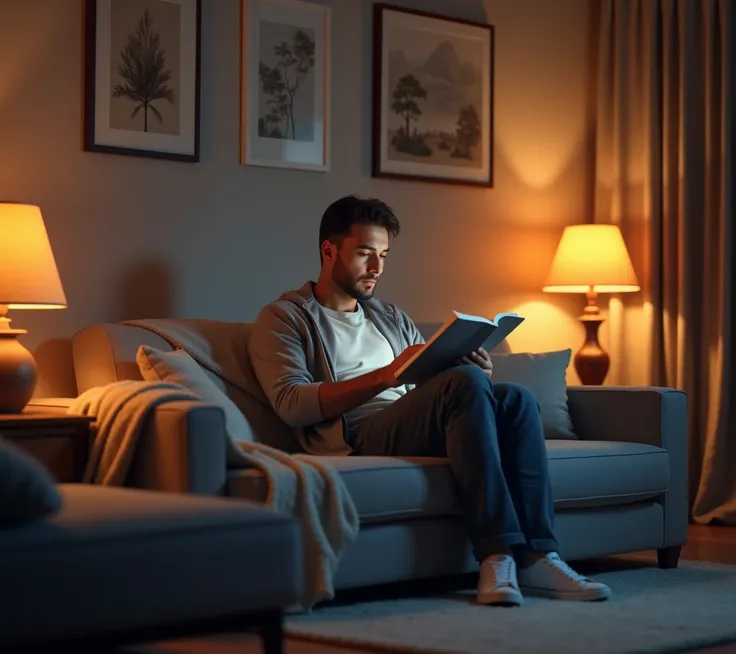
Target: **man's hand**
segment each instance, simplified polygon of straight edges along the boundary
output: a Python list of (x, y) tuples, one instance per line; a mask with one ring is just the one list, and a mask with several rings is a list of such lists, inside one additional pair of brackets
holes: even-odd
[(388, 388), (400, 386), (407, 382), (400, 382), (395, 376), (396, 371), (410, 358), (415, 355), (418, 351), (424, 347), (424, 344), (416, 344), (408, 347), (394, 359), (392, 363), (382, 369), (382, 377), (384, 382)]
[(480, 347), (475, 351), (471, 352), (470, 355), (459, 358), (459, 363), (466, 364), (473, 364), (479, 366), (485, 372), (489, 379), (492, 377), (493, 365), (490, 355), (484, 348)]

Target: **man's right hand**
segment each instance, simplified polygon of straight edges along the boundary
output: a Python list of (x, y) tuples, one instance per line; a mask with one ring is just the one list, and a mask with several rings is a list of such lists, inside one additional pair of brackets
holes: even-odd
[(404, 364), (409, 359), (416, 354), (419, 350), (423, 348), (425, 344), (416, 344), (408, 347), (397, 356), (392, 363), (382, 369), (383, 374), (382, 377), (385, 385), (390, 388), (400, 386), (406, 383), (397, 379), (395, 374)]

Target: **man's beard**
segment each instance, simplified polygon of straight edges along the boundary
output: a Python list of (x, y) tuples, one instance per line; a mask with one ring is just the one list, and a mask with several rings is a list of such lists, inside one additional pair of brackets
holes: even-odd
[[(364, 301), (372, 298), (377, 284), (378, 280), (377, 276), (365, 276), (355, 280), (351, 278), (340, 262), (333, 268), (332, 275), (333, 282), (346, 294), (355, 299)], [(364, 290), (359, 286), (360, 282), (365, 280), (372, 280), (376, 281), (376, 285), (368, 290)]]

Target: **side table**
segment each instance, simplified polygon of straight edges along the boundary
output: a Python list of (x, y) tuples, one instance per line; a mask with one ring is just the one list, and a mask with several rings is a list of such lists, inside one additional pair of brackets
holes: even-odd
[(90, 451), (92, 434), (91, 428), (94, 418), (80, 415), (70, 415), (61, 411), (51, 411), (27, 406), (25, 411), (19, 414), (0, 414), (0, 435), (18, 447), (28, 452), (46, 466), (59, 483), (81, 482)]

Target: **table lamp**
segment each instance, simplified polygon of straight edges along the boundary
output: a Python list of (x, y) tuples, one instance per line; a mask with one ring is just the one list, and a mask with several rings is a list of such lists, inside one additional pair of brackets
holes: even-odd
[(37, 368), (33, 356), (18, 340), (18, 335), (27, 334), (26, 330), (10, 328), (10, 320), (6, 316), (9, 309), (53, 309), (66, 307), (66, 300), (40, 209), (36, 206), (26, 204), (0, 201), (0, 413), (21, 413), (34, 394), (37, 378)]
[(639, 291), (640, 287), (619, 226), (608, 224), (585, 224), (566, 227), (559, 242), (553, 262), (543, 288), (543, 292), (570, 293), (586, 293), (587, 305), (579, 318), (585, 329), (585, 342), (574, 358), (575, 369), (583, 385), (600, 385), (604, 381), (610, 367), (610, 357), (601, 347), (598, 340), (598, 330), (603, 321), (597, 302), (597, 293), (618, 293)]

